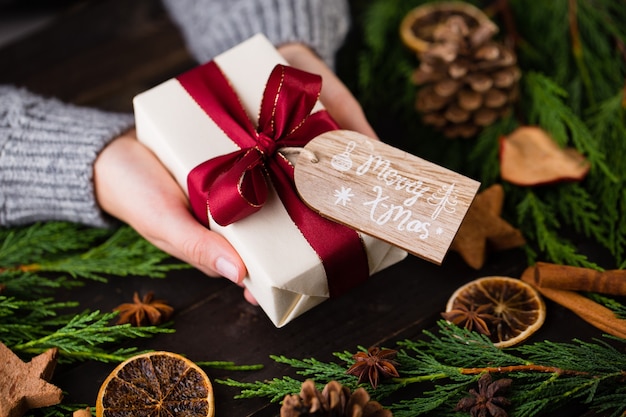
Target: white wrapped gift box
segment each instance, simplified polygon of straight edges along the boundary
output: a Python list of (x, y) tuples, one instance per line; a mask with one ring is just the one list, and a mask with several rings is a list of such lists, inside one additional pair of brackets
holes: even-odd
[[(324, 268), (317, 253), (310, 246), (290, 217), (274, 190), (270, 186), (270, 196), (261, 210), (233, 224), (222, 226), (209, 219), (210, 229), (224, 236), (239, 253), (249, 271), (244, 283), (274, 324), (279, 327), (329, 298), (329, 291)], [(178, 81), (174, 78), (136, 96), (134, 100), (137, 133), (139, 140), (152, 150), (167, 168), (183, 189), (187, 193), (187, 176), (194, 167), (207, 160), (239, 149), (200, 107)], [(257, 35), (213, 59), (231, 84), (251, 120), (256, 122), (262, 97), (267, 79), (275, 66), (287, 63), (269, 41), (263, 35)], [(370, 275), (404, 259), (405, 251), (366, 235), (360, 235), (367, 252)]]

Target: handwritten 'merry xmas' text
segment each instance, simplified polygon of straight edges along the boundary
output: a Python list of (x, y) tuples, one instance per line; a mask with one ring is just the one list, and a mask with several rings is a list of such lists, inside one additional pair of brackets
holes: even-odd
[[(393, 165), (391, 161), (379, 155), (369, 154), (364, 162), (355, 168), (355, 175), (359, 177), (367, 175), (374, 176), (379, 183), (371, 188), (375, 198), (366, 200), (362, 204), (369, 207), (369, 219), (379, 225), (391, 224), (401, 231), (416, 233), (420, 239), (428, 239), (430, 231), (431, 223), (428, 219), (418, 219), (411, 209), (431, 188), (422, 179), (411, 177), (398, 171)], [(429, 196), (425, 202), (435, 207), (429, 220), (436, 220), (442, 210), (452, 214), (457, 203), (454, 189), (455, 183), (441, 186), (441, 189)], [(334, 156), (331, 161), (331, 165), (334, 169), (344, 172), (348, 171), (354, 166), (350, 154), (357, 146), (356, 142), (350, 141), (347, 146), (345, 151)], [(341, 190), (335, 190), (334, 195), (337, 199), (334, 204), (341, 204), (346, 207), (354, 195), (352, 189), (342, 186)], [(390, 195), (388, 190), (394, 190), (393, 196), (403, 191), (403, 198), (400, 204), (394, 202)], [(439, 228), (436, 233), (441, 234), (443, 230)]]
[(320, 214), (348, 226), (406, 249), (410, 252), (433, 262), (441, 262), (455, 235), (479, 186), (478, 182), (381, 142), (352, 131), (331, 131), (317, 137), (305, 146), (306, 152), (300, 154), (295, 169), (296, 186), (303, 200)]

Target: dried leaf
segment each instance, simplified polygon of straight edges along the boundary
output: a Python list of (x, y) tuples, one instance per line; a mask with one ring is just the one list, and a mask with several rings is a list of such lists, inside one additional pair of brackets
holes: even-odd
[(583, 179), (589, 170), (590, 166), (584, 156), (572, 148), (561, 148), (545, 131), (537, 127), (525, 126), (517, 129), (509, 135), (500, 139), (500, 158), (501, 178), (509, 182), (521, 186), (534, 186), (569, 181), (579, 181)]

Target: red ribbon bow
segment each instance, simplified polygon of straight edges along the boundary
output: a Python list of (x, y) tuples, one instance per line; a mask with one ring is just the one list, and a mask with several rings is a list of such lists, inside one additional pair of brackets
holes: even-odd
[(326, 112), (310, 113), (316, 103), (321, 87), (321, 77), (283, 65), (276, 66), (270, 75), (261, 104), (258, 131), (249, 119), (237, 96), (228, 83), (217, 65), (208, 63), (203, 70), (185, 74), (178, 79), (188, 91), (194, 91), (198, 86), (205, 87), (200, 94), (191, 93), (193, 97), (209, 115), (241, 149), (209, 160), (196, 167), (188, 177), (188, 185), (192, 206), (201, 219), (207, 219), (207, 205), (214, 222), (223, 226), (236, 222), (259, 210), (265, 203), (268, 193), (265, 171), (276, 174), (280, 171), (292, 176), (293, 167), (277, 150), (285, 146), (294, 147), (304, 146), (310, 139), (326, 131), (339, 128)]
[(327, 272), (331, 296), (343, 292), (369, 276), (367, 256), (359, 236), (355, 231), (323, 218), (308, 208), (298, 197), (293, 180), (293, 167), (283, 155), (277, 152), (281, 147), (301, 147), (315, 137), (338, 126), (326, 111), (311, 112), (317, 101), (321, 90), (321, 77), (285, 65), (276, 65), (269, 78), (262, 99), (257, 130), (249, 119), (235, 92), (218, 66), (212, 61), (176, 77), (180, 83), (207, 114), (240, 149), (231, 153), (213, 158), (198, 165), (188, 174), (188, 187), (190, 202), (195, 215), (203, 224), (208, 224), (208, 214), (218, 224), (224, 226), (242, 219), (261, 209), (268, 195), (268, 176), (291, 218), (320, 257)]

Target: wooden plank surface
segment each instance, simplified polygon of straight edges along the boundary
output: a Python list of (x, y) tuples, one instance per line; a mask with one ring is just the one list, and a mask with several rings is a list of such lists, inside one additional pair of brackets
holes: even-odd
[[(526, 263), (523, 252), (514, 250), (493, 255), (481, 271), (473, 271), (454, 253), (448, 254), (440, 267), (413, 256), (374, 276), (366, 283), (338, 299), (331, 299), (280, 329), (275, 328), (260, 309), (246, 303), (239, 288), (222, 279), (211, 279), (194, 270), (178, 271), (161, 280), (139, 277), (113, 278), (108, 284), (92, 283), (64, 294), (67, 299), (78, 300), (81, 308), (106, 311), (131, 299), (134, 291), (154, 291), (157, 297), (167, 299), (175, 308), (174, 333), (139, 342), (138, 348), (168, 350), (184, 354), (194, 361), (226, 360), (241, 364), (265, 364), (264, 370), (249, 373), (218, 371), (208, 372), (212, 379), (229, 377), (244, 381), (254, 381), (294, 374), (292, 370), (271, 360), (269, 355), (284, 355), (295, 358), (315, 357), (321, 360), (334, 360), (332, 352), (348, 350), (354, 351), (357, 346), (390, 346), (397, 340), (418, 337), (424, 329), (432, 329), (452, 292), (462, 284), (479, 276), (498, 275), (519, 277)], [(39, 93), (55, 96), (67, 101), (109, 110), (132, 111), (131, 98), (137, 93), (194, 65), (175, 26), (170, 22), (157, 0), (104, 0), (67, 2), (56, 22), (38, 32), (0, 50), (0, 83), (12, 83), (25, 86)], [(67, 392), (67, 402), (94, 404), (99, 386), (114, 365), (90, 362), (71, 366), (58, 366), (53, 382)], [(570, 341), (574, 337), (598, 336), (599, 332), (565, 310), (548, 302), (548, 317), (545, 324), (530, 340)], [(276, 416), (278, 405), (269, 405), (265, 400), (234, 400), (237, 390), (215, 383), (217, 416)]]

